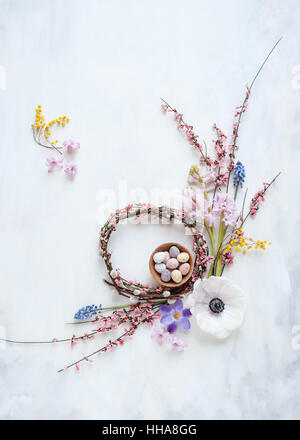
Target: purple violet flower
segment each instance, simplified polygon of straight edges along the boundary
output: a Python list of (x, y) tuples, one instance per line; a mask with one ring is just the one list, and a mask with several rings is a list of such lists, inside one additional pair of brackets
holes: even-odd
[(178, 324), (182, 328), (186, 330), (190, 329), (191, 325), (188, 318), (192, 315), (189, 308), (183, 309), (183, 303), (181, 299), (177, 299), (173, 306), (168, 305), (164, 305), (160, 306), (160, 310), (164, 315), (161, 317), (160, 322), (165, 325), (167, 325), (167, 329), (169, 333), (173, 333), (177, 330)]

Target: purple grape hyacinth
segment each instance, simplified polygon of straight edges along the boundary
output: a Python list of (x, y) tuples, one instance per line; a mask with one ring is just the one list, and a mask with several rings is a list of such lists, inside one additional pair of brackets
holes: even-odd
[(179, 325), (182, 329), (189, 330), (191, 326), (189, 319), (188, 319), (192, 314), (189, 308), (183, 309), (183, 303), (181, 299), (177, 299), (173, 306), (168, 305), (164, 305), (160, 306), (160, 310), (164, 315), (161, 317), (160, 322), (165, 325), (167, 325), (167, 329), (169, 333), (174, 333), (177, 329)]

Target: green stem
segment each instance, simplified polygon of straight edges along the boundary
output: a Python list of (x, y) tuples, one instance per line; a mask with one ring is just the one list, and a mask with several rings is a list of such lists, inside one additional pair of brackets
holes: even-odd
[[(211, 248), (212, 254), (215, 258), (215, 232), (214, 227), (210, 228), (207, 224), (206, 220), (205, 222), (206, 230), (207, 230), (209, 237), (211, 245)], [(212, 263), (209, 270), (208, 276), (209, 278), (212, 274), (213, 270), (213, 263)]]
[(218, 238), (217, 247), (218, 251), (217, 260), (215, 268), (215, 274), (216, 276), (220, 276), (222, 268), (221, 264), (222, 262), (222, 256), (221, 249), (225, 233), (226, 233), (227, 228), (223, 220), (223, 212), (220, 218), (220, 224)]
[(243, 202), (241, 214), (241, 218), (243, 219), (244, 215), (244, 210), (246, 198), (248, 190), (248, 187), (245, 192)]
[(234, 198), (235, 201), (236, 199), (239, 186), (238, 184), (235, 189)]
[(211, 247), (211, 251), (213, 256), (215, 256), (215, 232), (214, 227), (209, 227), (206, 221), (205, 222), (206, 229), (207, 231), (210, 239)]

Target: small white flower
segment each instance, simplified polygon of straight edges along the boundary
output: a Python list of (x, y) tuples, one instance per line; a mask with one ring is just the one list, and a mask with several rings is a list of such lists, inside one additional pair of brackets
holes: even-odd
[(138, 296), (139, 294), (140, 296), (140, 291), (136, 289), (133, 291), (134, 295)]
[(113, 269), (112, 271), (111, 269), (110, 275), (112, 279), (113, 277), (113, 279), (117, 278), (118, 274), (117, 271)]
[(174, 299), (169, 299), (167, 300), (168, 304), (170, 304), (171, 305), (175, 303), (177, 301)]
[(165, 297), (169, 297), (170, 295), (170, 291), (167, 290), (165, 291), (161, 294)]
[(246, 306), (246, 301), (244, 291), (230, 280), (224, 277), (218, 277), (212, 276), (209, 278), (195, 281), (193, 293), (189, 296), (187, 301), (193, 315), (194, 315), (201, 330), (218, 338), (226, 338), (236, 329), (241, 325), (245, 314)]

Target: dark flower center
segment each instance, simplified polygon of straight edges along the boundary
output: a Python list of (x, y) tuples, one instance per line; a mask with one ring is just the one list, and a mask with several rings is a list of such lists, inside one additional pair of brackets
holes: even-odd
[(220, 313), (224, 311), (225, 305), (223, 301), (219, 298), (214, 298), (210, 301), (209, 306), (210, 310), (214, 313)]

